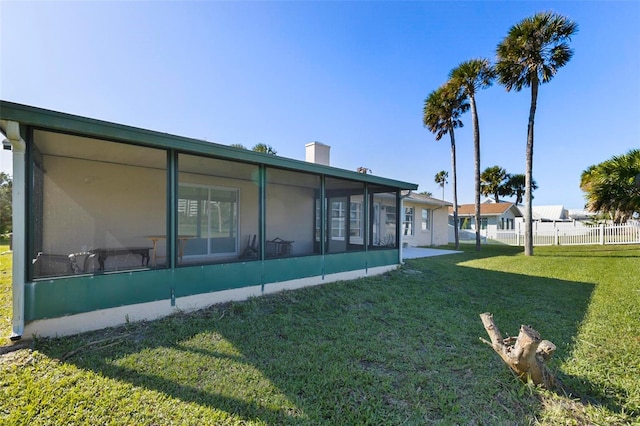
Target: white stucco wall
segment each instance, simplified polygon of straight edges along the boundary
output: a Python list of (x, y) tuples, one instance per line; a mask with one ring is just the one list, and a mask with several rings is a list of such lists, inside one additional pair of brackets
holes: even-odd
[(131, 246), (151, 246), (150, 241), (144, 236), (166, 233), (166, 171), (160, 170), (101, 162), (45, 155), (43, 159), (44, 170), (43, 213), (43, 252), (51, 254), (66, 254), (88, 250), (92, 248)]
[[(447, 229), (448, 211), (446, 207), (441, 208), (430, 205), (417, 203), (405, 200), (402, 205), (405, 207), (413, 207), (414, 211), (414, 222), (413, 227), (414, 231), (414, 235), (402, 235), (402, 242), (412, 247), (423, 246), (435, 246), (447, 244), (448, 240)], [(427, 230), (422, 230), (422, 209), (428, 209), (431, 216), (431, 229)]]
[(314, 221), (315, 213), (315, 201), (313, 189), (273, 184), (268, 184), (266, 194), (266, 240), (280, 239), (294, 242), (291, 247), (293, 255), (308, 254), (313, 254), (315, 225)]

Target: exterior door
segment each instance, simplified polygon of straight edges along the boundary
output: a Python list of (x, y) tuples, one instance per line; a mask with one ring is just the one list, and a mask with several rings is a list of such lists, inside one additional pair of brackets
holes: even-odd
[(185, 256), (198, 256), (231, 255), (238, 253), (238, 243), (237, 239), (238, 231), (238, 190), (222, 188), (183, 185), (179, 185), (178, 214), (178, 235), (193, 237), (185, 247)]

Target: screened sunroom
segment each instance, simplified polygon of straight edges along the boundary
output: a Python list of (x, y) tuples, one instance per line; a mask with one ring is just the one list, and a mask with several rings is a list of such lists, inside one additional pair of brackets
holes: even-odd
[(399, 216), (402, 189), (417, 189), (413, 184), (255, 152), (6, 102), (0, 103), (0, 117), (6, 145), (11, 144), (14, 158), (14, 279), (14, 334), (60, 335), (169, 314), (176, 309), (195, 309), (215, 303), (286, 289), (384, 272), (400, 263)]

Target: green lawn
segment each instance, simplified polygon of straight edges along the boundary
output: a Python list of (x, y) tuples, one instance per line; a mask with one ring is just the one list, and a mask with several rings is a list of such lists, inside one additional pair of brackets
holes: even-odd
[[(237, 424), (417, 425), (432, 424), (640, 424), (640, 246), (536, 247), (535, 257), (524, 257), (519, 248), (487, 246), (479, 253), (465, 247), (465, 253), (410, 261), (401, 269), (381, 276), (303, 289), (214, 307), (191, 315), (179, 314), (154, 322), (138, 323), (68, 338), (35, 340), (33, 350), (23, 349), (0, 357), (0, 424)], [(491, 311), (501, 331), (515, 336), (521, 323), (530, 324), (558, 347), (551, 367), (571, 392), (567, 397), (519, 383), (491, 349), (478, 340), (486, 335), (478, 314)], [(7, 309), (2, 306), (3, 332), (8, 335)], [(0, 275), (3, 295), (11, 285), (4, 275)]]
[(0, 345), (6, 343), (11, 332), (12, 309), (11, 300), (12, 295), (11, 288), (11, 263), (12, 255), (9, 249), (9, 245), (0, 242)]

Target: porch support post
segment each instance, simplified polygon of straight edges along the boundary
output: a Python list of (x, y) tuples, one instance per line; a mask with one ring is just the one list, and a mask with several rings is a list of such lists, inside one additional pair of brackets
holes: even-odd
[(13, 314), (11, 340), (20, 340), (24, 331), (24, 292), (26, 264), (26, 198), (25, 194), (26, 186), (26, 163), (25, 159), (26, 143), (21, 137), (19, 123), (12, 121), (2, 122), (7, 138), (11, 144), (13, 155), (12, 215), (13, 249), (12, 282)]
[(258, 184), (259, 192), (259, 221), (258, 225), (259, 245), (259, 257), (261, 265), (261, 290), (264, 294), (265, 285), (264, 274), (264, 263), (266, 256), (265, 250), (266, 248), (266, 196), (267, 174), (266, 166), (264, 164), (260, 164), (259, 169), (259, 180)]
[(177, 240), (177, 221), (176, 216), (178, 192), (178, 154), (173, 150), (168, 150), (167, 153), (167, 206), (166, 216), (167, 222), (166, 237), (166, 250), (167, 268), (176, 268), (177, 250), (179, 242)]
[(167, 268), (170, 268), (172, 277), (170, 288), (170, 306), (176, 306), (176, 292), (175, 269), (177, 265), (179, 247), (177, 218), (178, 188), (179, 181), (178, 176), (178, 153), (172, 149), (168, 149), (166, 156), (166, 175), (167, 179), (166, 186), (166, 236), (166, 254)]
[(396, 243), (398, 246), (398, 254), (399, 252), (398, 264), (403, 264), (402, 259), (403, 261), (402, 244), (403, 246), (402, 223), (404, 219), (403, 198), (400, 189), (397, 189), (396, 192), (396, 237)]
[(369, 206), (369, 184), (365, 182), (365, 186), (364, 190), (362, 212), (361, 212), (363, 220), (362, 225), (363, 239), (364, 249), (366, 253), (369, 248), (369, 237), (370, 239), (369, 231), (370, 227)]
[(321, 270), (322, 278), (324, 281), (325, 275), (325, 262), (326, 250), (327, 232), (326, 234), (327, 226), (327, 218), (326, 187), (326, 175), (321, 175), (320, 184), (320, 193), (319, 197), (320, 209), (320, 253), (322, 257), (322, 263)]

